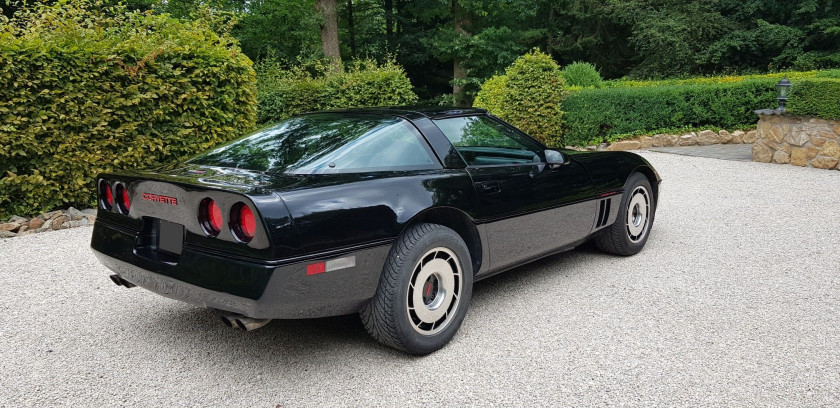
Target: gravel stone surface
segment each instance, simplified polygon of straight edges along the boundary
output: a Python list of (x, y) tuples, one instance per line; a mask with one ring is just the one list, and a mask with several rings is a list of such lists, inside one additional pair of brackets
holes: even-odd
[(648, 245), (638, 256), (625, 258), (602, 254), (587, 246), (543, 260), (476, 284), (470, 313), (452, 343), (437, 353), (418, 359), (376, 344), (365, 332), (356, 316), (276, 322), (248, 334), (225, 327), (215, 313), (143, 291), (114, 286), (89, 249), (90, 226), (0, 240), (0, 406), (395, 406), (427, 404), (456, 405), (675, 406), (838, 406), (840, 395), (840, 172), (778, 165), (715, 160), (656, 153), (643, 153), (659, 170), (664, 180), (660, 206)]

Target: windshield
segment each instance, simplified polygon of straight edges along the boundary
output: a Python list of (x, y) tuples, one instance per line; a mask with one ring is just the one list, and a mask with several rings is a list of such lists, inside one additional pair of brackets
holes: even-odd
[(362, 115), (352, 116), (336, 113), (325, 113), (308, 115), (292, 118), (205, 153), (188, 162), (194, 164), (262, 171), (298, 174), (338, 173), (395, 170), (408, 170), (437, 168), (426, 145), (418, 131), (407, 121), (401, 118)]

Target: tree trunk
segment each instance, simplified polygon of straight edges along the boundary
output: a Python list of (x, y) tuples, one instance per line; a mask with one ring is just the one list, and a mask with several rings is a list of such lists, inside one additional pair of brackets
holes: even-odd
[(356, 47), (355, 30), (353, 12), (353, 0), (347, 0), (348, 20), (348, 28), (350, 40), (351, 58), (356, 58)]
[(393, 48), (394, 24), (394, 4), (393, 0), (384, 0), (385, 21), (386, 37), (386, 49), (390, 52)]
[[(461, 82), (466, 79), (467, 73), (460, 55), (453, 55), (453, 92), (456, 106), (464, 106), (468, 105), (468, 100)], [(470, 37), (471, 33), (467, 30), (471, 24), (470, 18), (458, 7), (457, 0), (452, 0), (452, 11), (455, 31), (460, 36)]]
[(315, 0), (315, 7), (322, 17), (323, 21), (320, 27), (321, 31), (322, 49), (325, 56), (331, 60), (331, 67), (333, 71), (337, 71), (341, 69), (341, 63), (338, 36), (338, 27), (336, 5), (336, 0)]
[(546, 48), (546, 52), (550, 55), (552, 55), (554, 47), (554, 36), (553, 36), (555, 20), (555, 8), (552, 4), (549, 7), (548, 27), (548, 31)]

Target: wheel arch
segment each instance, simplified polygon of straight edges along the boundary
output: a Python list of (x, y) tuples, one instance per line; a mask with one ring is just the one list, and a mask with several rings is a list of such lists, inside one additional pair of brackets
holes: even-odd
[(635, 168), (633, 172), (628, 175), (628, 180), (631, 175), (637, 172), (643, 174), (648, 180), (653, 190), (654, 199), (658, 204), (659, 192), (659, 179), (657, 174), (650, 166), (642, 165)]
[(401, 235), (412, 226), (421, 223), (429, 223), (442, 225), (455, 231), (464, 241), (469, 251), (474, 275), (478, 272), (482, 264), (483, 256), (483, 248), (481, 236), (476, 225), (470, 216), (458, 209), (450, 207), (435, 207), (420, 212), (404, 224)]

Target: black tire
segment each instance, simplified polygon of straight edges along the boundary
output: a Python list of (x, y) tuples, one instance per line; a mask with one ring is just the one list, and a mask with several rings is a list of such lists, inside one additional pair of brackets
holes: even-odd
[[(456, 333), (466, 315), (471, 299), (473, 276), (470, 254), (462, 238), (454, 231), (441, 225), (424, 223), (410, 227), (394, 244), (385, 263), (378, 287), (373, 298), (360, 310), (361, 319), (367, 331), (380, 343), (412, 354), (423, 355), (431, 353), (445, 346)], [(435, 318), (443, 312), (442, 319)]]
[[(626, 182), (624, 193), (616, 220), (611, 226), (599, 232), (595, 239), (596, 246), (603, 251), (614, 254), (626, 256), (634, 255), (642, 250), (648, 238), (655, 216), (657, 199), (647, 177), (640, 173), (633, 173)], [(641, 216), (642, 211), (646, 211), (643, 219), (644, 225), (637, 224), (633, 221)], [(627, 214), (633, 215), (632, 220)]]

